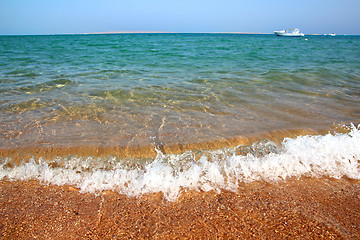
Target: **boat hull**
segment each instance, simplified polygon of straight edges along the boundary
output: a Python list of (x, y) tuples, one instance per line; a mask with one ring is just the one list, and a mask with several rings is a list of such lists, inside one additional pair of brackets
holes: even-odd
[(293, 37), (301, 37), (305, 35), (302, 33), (297, 34), (289, 33), (275, 32), (273, 32), (277, 35), (276, 36)]
[(300, 30), (296, 28), (294, 29), (290, 29), (278, 31), (274, 31), (274, 32), (277, 36), (294, 37), (300, 37), (304, 36), (304, 34), (300, 32)]

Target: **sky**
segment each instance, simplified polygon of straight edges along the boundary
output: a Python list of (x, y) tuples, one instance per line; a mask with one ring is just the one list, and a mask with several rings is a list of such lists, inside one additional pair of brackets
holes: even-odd
[(252, 32), (271, 33), (275, 30), (280, 30), (288, 28), (300, 28), (302, 32), (309, 34), (325, 34), (329, 33), (344, 34), (360, 34), (360, 0), (175, 0), (69, 0), (0, 0), (0, 35), (85, 33), (123, 31), (154, 31), (177, 32)]

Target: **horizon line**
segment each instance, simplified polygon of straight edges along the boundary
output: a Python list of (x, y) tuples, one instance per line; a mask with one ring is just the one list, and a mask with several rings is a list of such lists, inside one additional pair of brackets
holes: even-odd
[(192, 34), (190, 33), (199, 34), (197, 33), (202, 34), (202, 33), (207, 34), (213, 33), (214, 34), (272, 34), (272, 33), (252, 32), (238, 32), (240, 31), (232, 32), (227, 31), (225, 32), (183, 32), (163, 31), (109, 31), (107, 32), (95, 32), (75, 33), (45, 33), (35, 34), (37, 33), (31, 34), (0, 34), (0, 36), (34, 36), (45, 35), (43, 36), (50, 35), (96, 35), (117, 34), (154, 34), (152, 33), (157, 34), (178, 33), (183, 34), (181, 33), (188, 34)]
[[(174, 33), (179, 34), (250, 34), (259, 34), (270, 35), (274, 33), (256, 32), (242, 32), (238, 31), (230, 32), (232, 31), (220, 32), (181, 32), (159, 31), (141, 31), (137, 30), (135, 31), (113, 31), (99, 32), (77, 33), (60, 33), (28, 34), (0, 34), (0, 36), (39, 36), (60, 35), (97, 35), (118, 34), (170, 34)], [(343, 36), (356, 36), (360, 35), (360, 34), (338, 34), (336, 35)], [(305, 35), (329, 35), (327, 34), (309, 33), (305, 33)]]

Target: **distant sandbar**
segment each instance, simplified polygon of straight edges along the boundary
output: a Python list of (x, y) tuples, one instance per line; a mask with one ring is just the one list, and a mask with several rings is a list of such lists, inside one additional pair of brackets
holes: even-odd
[(109, 32), (100, 32), (84, 33), (81, 34), (121, 34), (138, 33), (205, 33), (212, 34), (210, 33), (217, 34), (271, 34), (269, 33), (251, 32), (176, 32), (158, 31), (113, 31)]

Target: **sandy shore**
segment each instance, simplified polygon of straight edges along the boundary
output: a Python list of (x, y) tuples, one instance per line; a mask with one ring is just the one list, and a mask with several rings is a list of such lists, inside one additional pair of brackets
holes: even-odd
[(160, 193), (136, 198), (131, 198), (112, 192), (103, 192), (97, 196), (90, 194), (80, 194), (77, 189), (70, 186), (48, 186), (42, 185), (35, 181), (0, 181), (0, 239), (27, 239), (31, 238), (50, 239), (178, 239), (194, 238), (199, 239), (233, 239), (237, 238), (248, 239), (360, 239), (360, 181), (345, 179), (338, 180), (330, 179), (307, 179), (303, 178), (275, 185), (259, 182), (241, 187), (238, 193), (224, 191), (220, 193), (210, 192), (186, 192), (175, 202), (165, 202)]

